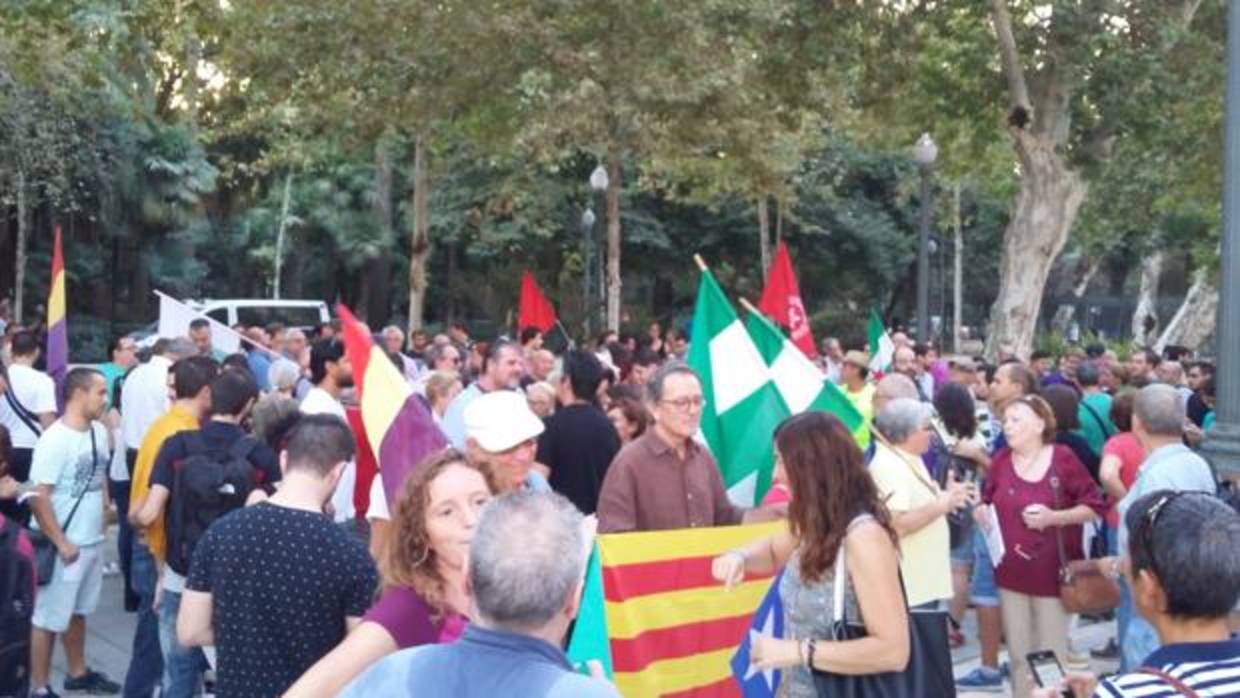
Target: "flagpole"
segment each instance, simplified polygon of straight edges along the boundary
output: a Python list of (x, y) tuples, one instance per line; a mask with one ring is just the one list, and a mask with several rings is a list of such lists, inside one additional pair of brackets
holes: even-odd
[(576, 344), (563, 325), (561, 321), (557, 318), (555, 323), (567, 341), (568, 347), (571, 350), (576, 349)]
[(704, 272), (708, 271), (708, 268), (702, 257), (698, 254), (694, 254), (693, 258), (698, 267), (699, 267), (700, 271)]

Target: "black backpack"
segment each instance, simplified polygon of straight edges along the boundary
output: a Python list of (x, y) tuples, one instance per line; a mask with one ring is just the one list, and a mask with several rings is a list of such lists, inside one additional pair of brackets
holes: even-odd
[(195, 546), (212, 522), (228, 513), (243, 506), (256, 484), (255, 470), (248, 458), (259, 443), (254, 437), (243, 436), (224, 453), (209, 451), (198, 432), (186, 432), (184, 436), (189, 456), (173, 463), (173, 482), (166, 519), (167, 543), (167, 562), (173, 571), (183, 576), (187, 575)]
[(0, 517), (0, 698), (28, 695), (29, 686), (30, 662), (30, 643), (35, 589), (32, 560), (18, 552), (18, 543), (23, 534), (22, 527), (7, 518)]

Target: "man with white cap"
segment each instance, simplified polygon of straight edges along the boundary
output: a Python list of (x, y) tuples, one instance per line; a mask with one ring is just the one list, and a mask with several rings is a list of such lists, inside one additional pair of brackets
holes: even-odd
[(489, 466), (492, 471), (495, 483), (500, 493), (525, 489), (533, 491), (551, 491), (546, 478), (534, 467), (538, 436), (544, 431), (544, 423), (532, 412), (523, 394), (514, 391), (500, 390), (479, 395), (465, 408), (464, 417), (466, 453), (472, 462)]

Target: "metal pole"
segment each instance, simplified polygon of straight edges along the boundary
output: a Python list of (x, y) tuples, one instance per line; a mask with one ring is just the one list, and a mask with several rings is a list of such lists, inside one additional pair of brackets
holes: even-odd
[(1227, 53), (1227, 79), (1224, 128), (1224, 170), (1220, 294), (1216, 341), (1218, 365), (1216, 371), (1217, 391), (1216, 422), (1202, 448), (1203, 454), (1212, 460), (1222, 475), (1234, 478), (1240, 477), (1240, 358), (1236, 350), (1240, 345), (1240, 262), (1240, 188), (1240, 69), (1240, 0), (1230, 0), (1228, 10)]
[(921, 165), (921, 203), (918, 257), (917, 294), (917, 341), (924, 343), (929, 341), (930, 335), (929, 301), (929, 246), (930, 224), (930, 166)]
[(592, 257), (594, 244), (593, 235), (593, 225), (583, 225), (583, 245), (584, 249), (583, 270), (583, 284), (584, 288), (583, 303), (583, 330), (587, 342), (591, 339), (593, 305), (591, 299), (593, 288), (592, 279), (593, 261)]
[(953, 337), (952, 346), (955, 353), (959, 354), (961, 350), (962, 308), (963, 287), (962, 274), (963, 241), (961, 215), (961, 187), (958, 182), (954, 188), (954, 246), (955, 250), (954, 259), (953, 316)]
[(608, 211), (607, 206), (606, 189), (596, 191), (596, 209), (599, 213), (596, 217), (595, 235), (593, 239), (599, 248), (595, 253), (596, 268), (595, 278), (596, 290), (594, 311), (598, 316), (599, 321), (598, 326), (601, 330), (607, 327), (606, 306), (607, 293), (606, 276), (606, 251)]

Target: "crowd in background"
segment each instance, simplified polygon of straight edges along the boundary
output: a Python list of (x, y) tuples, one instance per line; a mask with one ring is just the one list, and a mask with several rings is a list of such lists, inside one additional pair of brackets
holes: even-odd
[[(353, 369), (334, 323), (315, 328), (243, 327), (245, 351), (223, 355), (203, 321), (141, 349), (131, 336), (114, 340), (107, 364), (71, 369), (58, 388), (42, 370), (39, 335), (13, 326), (5, 331), (0, 416), (0, 502), (6, 526), (27, 527), (55, 559), (46, 578), (39, 574), (29, 635), (30, 695), (56, 695), (48, 678), (57, 636), (68, 660), (64, 690), (132, 696), (191, 696), (209, 679), (218, 696), (413, 695), (615, 695), (607, 681), (575, 672), (560, 649), (579, 602), (586, 552), (591, 534), (788, 520), (788, 532), (717, 558), (712, 571), (723, 583), (779, 569), (788, 632), (754, 642), (752, 661), (785, 671), (784, 696), (816, 696), (816, 672), (850, 676), (897, 671), (927, 658), (909, 638), (909, 627), (931, 625), (945, 646), (961, 646), (964, 614), (976, 612), (981, 666), (954, 681), (959, 690), (1035, 692), (1029, 654), (1049, 649), (1069, 668), (1087, 662), (1089, 653), (1120, 659), (1120, 676), (1070, 678), (1077, 695), (1176, 695), (1161, 688), (1181, 681), (1206, 696), (1240, 690), (1240, 645), (1229, 639), (1228, 614), (1240, 594), (1240, 530), (1236, 515), (1215, 499), (1216, 474), (1193, 449), (1213, 427), (1214, 366), (1182, 354), (1136, 350), (1125, 362), (1101, 346), (989, 363), (978, 357), (946, 357), (897, 331), (890, 370), (872, 374), (870, 349), (824, 340), (818, 363), (869, 425), (851, 434), (836, 417), (819, 411), (793, 416), (776, 431), (773, 487), (758, 507), (732, 503), (714, 458), (697, 437), (706, 406), (702, 380), (684, 361), (691, 337), (653, 322), (642, 334), (603, 333), (591, 347), (553, 352), (537, 328), (489, 341), (473, 341), (461, 323), (436, 336), (388, 326), (373, 335), (451, 447), (422, 461), (399, 487), (386, 489), (358, 412)], [(114, 516), (125, 609), (138, 615), (129, 668), (121, 683), (89, 668), (84, 631), (110, 569), (103, 531)], [(1071, 647), (1071, 628), (1081, 620), (1061, 603), (1061, 567), (1084, 557), (1118, 586), (1117, 637), (1105, 647)], [(831, 641), (831, 600), (839, 587), (847, 614), (864, 621), (865, 636)], [(1177, 573), (1190, 564), (1205, 580)], [(1006, 551), (993, 559), (996, 536)]]

